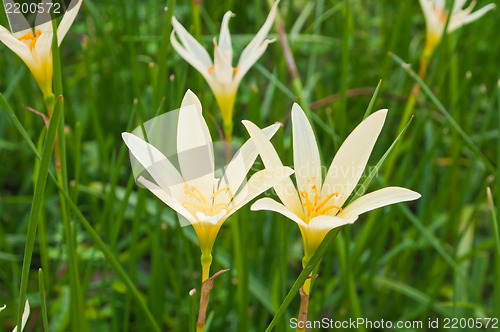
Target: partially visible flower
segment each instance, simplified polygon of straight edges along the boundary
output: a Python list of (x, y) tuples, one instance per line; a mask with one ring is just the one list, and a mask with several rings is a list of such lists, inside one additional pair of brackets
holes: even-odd
[[(30, 312), (30, 308), (28, 300), (26, 300), (25, 305), (24, 311), (22, 317), (22, 322), (21, 329), (20, 331), (22, 332), (26, 324), (29, 317)], [(0, 307), (0, 312), (6, 308), (5, 304), (3, 307)], [(13, 332), (17, 332), (17, 326), (16, 326), (13, 331)]]
[[(51, 46), (53, 33), (52, 23), (48, 13), (40, 11), (35, 20), (35, 27), (31, 29), (30, 25), (21, 13), (9, 13), (8, 16), (11, 31), (0, 25), (0, 41), (2, 42), (22, 59), (31, 71), (43, 93), (47, 97), (52, 95), (52, 82), (53, 70)], [(72, 24), (78, 12), (83, 0), (72, 0), (68, 8), (70, 8), (64, 15), (57, 29), (58, 44), (60, 45), (62, 41)], [(4, 5), (8, 3), (15, 3), (11, 0), (4, 0)], [(16, 31), (19, 26), (24, 29), (20, 31)], [(41, 3), (48, 3), (46, 0)], [(43, 6), (43, 8), (48, 8), (48, 6)]]
[[(213, 63), (210, 56), (203, 46), (173, 17), (172, 20), (173, 29), (170, 40), (173, 46), (180, 55), (197, 70), (201, 73), (214, 93), (222, 115), (224, 132), (226, 136), (226, 139), (230, 140), (233, 125), (232, 116), (235, 98), (239, 84), (244, 76), (253, 65), (262, 55), (273, 40), (267, 40), (265, 39), (271, 28), (275, 18), (277, 10), (278, 0), (274, 4), (263, 26), (241, 54), (237, 65), (234, 69), (232, 65), (233, 51), (231, 37), (228, 26), (229, 20), (234, 14), (230, 11), (226, 12), (221, 23), (221, 28), (218, 45), (214, 36), (214, 58)], [(181, 42), (178, 41), (175, 35), (176, 33)]]
[[(211, 253), (213, 244), (221, 226), (228, 217), (248, 202), (266, 190), (277, 184), (294, 172), (290, 168), (281, 166), (274, 168), (267, 168), (257, 172), (243, 185), (246, 176), (257, 156), (255, 144), (250, 140), (243, 145), (226, 167), (224, 175), (220, 179), (215, 177), (213, 145), (207, 125), (203, 117), (201, 104), (195, 94), (188, 90), (183, 100), (179, 113), (177, 132), (177, 155), (179, 163), (180, 173), (162, 153), (153, 146), (136, 136), (128, 133), (123, 133), (123, 139), (133, 155), (147, 170), (156, 183), (149, 181), (143, 177), (139, 177), (138, 181), (169, 206), (189, 221), (196, 232), (202, 253), (203, 281), (207, 280), (212, 259)], [(264, 137), (271, 138), (280, 126), (276, 124), (265, 129)]]
[[(430, 53), (429, 56), (439, 43), (441, 39), (448, 16), (450, 13), (445, 10), (445, 0), (419, 0), (425, 17), (427, 30), (426, 45), (424, 53)], [(474, 12), (471, 12), (476, 4), (476, 0), (473, 0), (467, 8), (463, 9), (464, 6), (467, 0), (455, 0), (451, 13), (447, 29), (447, 33), (450, 33), (455, 30), (482, 17), (486, 13), (496, 7), (496, 5), (491, 3), (480, 9)]]
[[(304, 266), (312, 256), (326, 235), (331, 229), (355, 222), (360, 214), (377, 208), (396, 203), (418, 199), (422, 195), (408, 189), (397, 187), (387, 187), (362, 196), (345, 206), (345, 203), (357, 184), (365, 168), (369, 157), (384, 123), (387, 110), (381, 110), (371, 115), (355, 128), (342, 145), (335, 156), (323, 182), (318, 148), (312, 128), (305, 114), (298, 104), (294, 104), (292, 110), (293, 155), (296, 180), (298, 192), (290, 178), (286, 178), (274, 188), (282, 203), (277, 202), (269, 197), (260, 199), (252, 205), (251, 210), (269, 210), (277, 212), (297, 223), (301, 231), (304, 244)], [(265, 166), (274, 168), (283, 166), (280, 159), (270, 142), (256, 125), (248, 121), (243, 122), (255, 143)]]

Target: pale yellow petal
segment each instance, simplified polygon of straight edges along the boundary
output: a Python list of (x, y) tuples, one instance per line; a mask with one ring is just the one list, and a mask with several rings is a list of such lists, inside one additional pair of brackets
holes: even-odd
[(251, 211), (259, 211), (263, 210), (272, 211), (279, 213), (288, 218), (296, 223), (300, 226), (307, 228), (307, 224), (298, 216), (291, 211), (285, 206), (283, 204), (279, 203), (272, 199), (268, 197), (257, 200), (251, 207)]
[[(235, 154), (227, 166), (217, 189), (228, 188), (231, 197), (235, 195), (245, 179), (248, 172), (254, 163), (258, 155), (256, 146), (252, 139), (248, 139)], [(263, 129), (264, 133), (269, 140), (276, 132), (280, 126), (279, 124), (275, 124)], [(215, 203), (220, 203), (224, 200), (219, 200)], [(221, 196), (216, 196), (223, 198), (222, 194)], [(227, 199), (230, 197), (224, 197)]]
[(235, 15), (231, 11), (227, 11), (224, 16), (221, 24), (221, 28), (219, 38), (219, 46), (222, 53), (226, 59), (231, 65), (232, 59), (233, 53), (232, 46), (231, 37), (228, 25), (230, 18)]
[(422, 196), (418, 193), (405, 188), (397, 187), (387, 187), (367, 194), (357, 199), (346, 207), (338, 216), (344, 218), (351, 218), (371, 210), (393, 204), (401, 202), (416, 200)]
[(80, 9), (83, 0), (72, 0), (69, 5), (67, 10), (62, 19), (59, 25), (57, 30), (57, 34), (58, 44), (60, 45), (62, 41), (66, 35), (74, 21)]
[[(170, 193), (178, 185), (184, 182), (180, 174), (171, 162), (158, 150), (152, 145), (140, 138), (132, 134), (124, 132), (122, 135), (124, 141), (132, 154), (142, 165), (148, 172), (159, 186), (164, 190)], [(177, 192), (172, 192), (173, 195), (177, 195)]]
[[(26, 300), (24, 309), (22, 317), (21, 329), (20, 330), (21, 332), (23, 331), (29, 317), (30, 312), (30, 308), (28, 300)], [(13, 331), (13, 332), (17, 332), (18, 331), (17, 326), (16, 326)]]
[(230, 215), (254, 198), (272, 187), (277, 185), (287, 179), (294, 171), (288, 167), (279, 167), (277, 168), (269, 168), (256, 172), (243, 187), (237, 195), (233, 199), (230, 205), (231, 212), (227, 215)]
[[(195, 105), (183, 106), (179, 111), (179, 115), (177, 129), (177, 154), (181, 173), (183, 178), (188, 185), (197, 187), (207, 200), (212, 195), (214, 187), (214, 166), (213, 145), (206, 122)], [(193, 93), (189, 91), (187, 94)]]
[(231, 85), (233, 78), (233, 69), (232, 65), (223, 54), (220, 48), (215, 44), (214, 51), (214, 64), (213, 73), (218, 83), (224, 86), (227, 86), (232, 92), (233, 88), (229, 86)]
[(358, 125), (346, 139), (338, 151), (334, 158), (326, 176), (321, 192), (321, 196), (325, 197), (332, 193), (339, 193), (340, 197), (339, 204), (342, 205), (349, 196), (354, 188), (357, 184), (365, 168), (370, 155), (384, 123), (387, 112), (387, 110), (380, 110), (371, 115)]
[[(242, 122), (246, 128), (255, 144), (258, 152), (266, 168), (278, 168), (283, 166), (277, 153), (271, 143), (260, 129), (250, 121), (244, 120)], [(300, 215), (302, 214), (301, 202), (298, 196), (295, 186), (290, 178), (285, 178), (280, 184), (273, 187), (280, 199), (287, 208), (295, 214)]]
[[(303, 192), (307, 194), (308, 199), (312, 201), (316, 194), (321, 188), (322, 181), (321, 164), (317, 143), (311, 126), (304, 112), (297, 103), (294, 103), (292, 109), (292, 122), (293, 144), (293, 155), (295, 176), (299, 193)], [(302, 203), (306, 201), (304, 197), (301, 197)], [(316, 191), (313, 188), (315, 185)]]

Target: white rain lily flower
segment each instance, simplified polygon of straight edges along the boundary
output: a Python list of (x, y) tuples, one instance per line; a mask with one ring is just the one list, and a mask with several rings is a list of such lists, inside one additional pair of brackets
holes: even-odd
[[(234, 14), (230, 11), (226, 12), (221, 23), (221, 29), (218, 43), (214, 36), (214, 59), (213, 62), (209, 54), (201, 44), (179, 23), (175, 17), (172, 18), (173, 30), (171, 36), (171, 42), (176, 51), (189, 63), (202, 74), (215, 95), (218, 104), (221, 111), (226, 138), (229, 140), (232, 132), (232, 116), (235, 97), (240, 83), (243, 77), (253, 65), (262, 55), (273, 40), (265, 40), (271, 28), (275, 18), (279, 0), (274, 3), (264, 24), (252, 40), (243, 51), (235, 68), (232, 67), (233, 53), (231, 38), (228, 26), (229, 20)], [(176, 38), (176, 33), (181, 43)]]
[[(286, 178), (274, 188), (283, 205), (270, 198), (264, 198), (260, 199), (252, 205), (251, 210), (270, 210), (280, 213), (298, 224), (302, 234), (304, 245), (304, 258), (306, 262), (310, 259), (325, 236), (331, 229), (355, 222), (360, 214), (377, 208), (396, 203), (418, 199), (422, 195), (408, 189), (397, 187), (387, 187), (365, 195), (345, 206), (346, 201), (356, 186), (366, 166), (369, 157), (384, 123), (387, 110), (381, 110), (372, 114), (354, 129), (337, 152), (323, 182), (318, 146), (311, 126), (305, 114), (298, 104), (294, 104), (292, 110), (293, 154), (297, 191), (290, 177)], [(270, 142), (256, 125), (248, 121), (243, 122), (255, 143), (265, 166), (274, 168), (283, 166), (278, 155)]]
[[(0, 25), (0, 40), (23, 60), (32, 73), (45, 96), (52, 96), (52, 79), (53, 73), (52, 54), (51, 49), (53, 32), (52, 23), (49, 14), (45, 11), (40, 10), (37, 15), (35, 21), (35, 27), (31, 28), (29, 23), (21, 13), (9, 13), (8, 16), (11, 31)], [(58, 44), (60, 45), (65, 36), (72, 24), (78, 12), (83, 0), (72, 0), (68, 8), (70, 8), (64, 15), (58, 27), (57, 32)], [(13, 0), (4, 0), (4, 6), (8, 3), (14, 4)], [(50, 0), (43, 0), (41, 4), (51, 4)], [(48, 5), (39, 8), (49, 8)], [(19, 26), (23, 29), (19, 31)]]
[[(243, 145), (228, 164), (221, 180), (214, 177), (214, 158), (212, 142), (207, 125), (202, 115), (202, 105), (194, 93), (188, 90), (184, 97), (179, 113), (177, 136), (177, 150), (180, 172), (173, 165), (160, 151), (137, 136), (127, 133), (122, 134), (124, 140), (131, 153), (147, 170), (156, 183), (149, 181), (143, 177), (139, 177), (138, 181), (169, 206), (189, 221), (196, 232), (202, 253), (203, 275), (203, 280), (208, 279), (208, 271), (211, 261), (211, 250), (220, 227), (229, 216), (251, 200), (266, 190), (276, 185), (285, 178), (292, 174), (293, 170), (288, 167), (267, 168), (257, 172), (243, 185), (246, 176), (257, 156), (255, 144), (250, 140)], [(264, 129), (264, 134), (267, 139), (271, 138), (280, 126), (276, 124)]]
[[(420, 4), (422, 8), (426, 21), (427, 35), (427, 42), (426, 49), (432, 51), (440, 42), (449, 13), (449, 12), (445, 10), (445, 0), (420, 0)], [(495, 4), (491, 3), (473, 13), (472, 11), (476, 4), (476, 0), (473, 0), (469, 6), (464, 9), (467, 0), (455, 0), (453, 7), (451, 11), (451, 15), (447, 29), (447, 33), (450, 33), (459, 28), (478, 19), (497, 6)]]
[[(30, 311), (29, 301), (27, 300), (26, 300), (24, 309), (23, 313), (22, 318), (21, 332), (23, 331), (29, 317)], [(6, 305), (5, 305), (1, 307), (0, 308), (0, 312), (6, 308)], [(17, 326), (16, 326), (13, 331), (13, 332), (17, 332)]]

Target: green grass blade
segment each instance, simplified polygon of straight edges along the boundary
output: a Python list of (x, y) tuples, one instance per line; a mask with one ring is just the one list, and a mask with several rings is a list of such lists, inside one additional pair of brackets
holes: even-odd
[(372, 112), (373, 107), (377, 98), (381, 86), (382, 80), (379, 80), (379, 81), (375, 90), (373, 94), (369, 104), (363, 118), (363, 120), (367, 118)]
[(39, 290), (41, 306), (42, 319), (43, 323), (44, 330), (45, 332), (49, 332), (48, 325), (47, 309), (45, 295), (44, 281), (43, 272), (41, 268), (40, 268), (38, 273), (39, 279)]
[(62, 112), (61, 98), (57, 100), (50, 122), (48, 130), (45, 139), (42, 151), (42, 156), (39, 169), (36, 178), (37, 178), (30, 214), (24, 254), (18, 305), (17, 326), (21, 326), (21, 322), (28, 281), (29, 274), (38, 221), (42, 206), (47, 176), (49, 168), (57, 131)]

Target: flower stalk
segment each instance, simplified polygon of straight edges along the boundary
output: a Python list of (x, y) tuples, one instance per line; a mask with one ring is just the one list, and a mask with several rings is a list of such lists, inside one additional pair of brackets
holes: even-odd
[(209, 299), (209, 295), (214, 286), (214, 282), (215, 278), (225, 272), (229, 271), (229, 269), (226, 269), (219, 271), (212, 276), (203, 281), (201, 288), (201, 294), (199, 312), (197, 323), (197, 332), (203, 332), (204, 330), (206, 318), (206, 313), (208, 305)]

